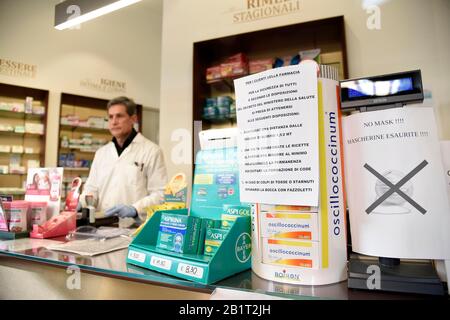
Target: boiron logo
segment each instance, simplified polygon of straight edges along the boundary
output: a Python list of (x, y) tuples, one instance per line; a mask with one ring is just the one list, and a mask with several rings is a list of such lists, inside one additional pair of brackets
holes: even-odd
[(282, 279), (293, 280), (300, 281), (301, 280), (300, 275), (301, 274), (294, 273), (290, 273), (286, 272), (286, 270), (281, 271), (283, 272), (274, 272), (275, 278)]

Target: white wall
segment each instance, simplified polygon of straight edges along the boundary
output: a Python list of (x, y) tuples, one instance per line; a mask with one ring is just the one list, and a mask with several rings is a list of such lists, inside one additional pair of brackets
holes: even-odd
[[(162, 0), (146, 0), (82, 24), (80, 29), (59, 31), (53, 28), (54, 8), (60, 0), (0, 0), (0, 58), (36, 65), (38, 75), (34, 78), (23, 78), (4, 75), (0, 75), (0, 82), (43, 89), (50, 90), (46, 153), (46, 165), (56, 165), (57, 153), (60, 93), (64, 92), (107, 99), (124, 93), (104, 92), (81, 86), (80, 81), (87, 79), (98, 81), (102, 78), (126, 82), (126, 94), (145, 107), (160, 108), (160, 72), (162, 17)], [(146, 125), (145, 118), (142, 126)]]
[[(442, 138), (450, 139), (450, 58), (450, 0), (390, 0), (381, 5), (381, 30), (370, 30), (365, 26), (369, 15), (362, 7), (362, 0), (300, 0), (302, 11), (279, 17), (273, 17), (253, 22), (233, 24), (232, 12), (245, 10), (247, 0), (212, 1), (208, 0), (171, 0), (164, 2), (163, 19), (161, 97), (161, 120), (160, 143), (164, 150), (170, 176), (180, 170), (190, 175), (193, 166), (189, 163), (176, 163), (171, 160), (172, 149), (180, 144), (176, 141), (170, 141), (173, 131), (182, 128), (190, 132), (192, 127), (192, 93), (193, 47), (194, 42), (247, 32), (341, 15), (345, 15), (349, 71), (351, 77), (357, 77), (417, 69), (421, 69), (425, 88), (432, 88), (435, 101), (439, 104), (438, 110)], [(189, 139), (187, 152), (191, 151)], [(187, 154), (186, 158), (190, 161), (191, 156)]]

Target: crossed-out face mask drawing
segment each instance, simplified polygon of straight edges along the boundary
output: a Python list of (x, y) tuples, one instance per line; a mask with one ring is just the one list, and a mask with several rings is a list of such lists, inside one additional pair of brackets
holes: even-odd
[(375, 187), (377, 198), (366, 210), (367, 214), (375, 213), (390, 214), (409, 213), (410, 209), (403, 207), (404, 204), (409, 203), (421, 213), (424, 214), (428, 211), (411, 198), (413, 194), (413, 185), (410, 180), (424, 168), (428, 165), (428, 161), (424, 160), (405, 176), (401, 171), (389, 170), (381, 174), (378, 172), (368, 164), (364, 164), (364, 168), (366, 169), (378, 178)]

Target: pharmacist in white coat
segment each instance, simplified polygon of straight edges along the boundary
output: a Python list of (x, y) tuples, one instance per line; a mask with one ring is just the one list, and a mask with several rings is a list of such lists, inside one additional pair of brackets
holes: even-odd
[(135, 102), (126, 97), (118, 97), (108, 102), (107, 106), (109, 121), (109, 129), (113, 137), (112, 141), (102, 147), (96, 152), (89, 175), (80, 198), (82, 206), (86, 207), (86, 195), (93, 195), (97, 210), (104, 211), (106, 217), (116, 215), (122, 218), (134, 218), (137, 222), (146, 220), (145, 207), (161, 203), (163, 199), (163, 193), (164, 187), (167, 182), (167, 174), (163, 156), (161, 149), (155, 144), (136, 131), (133, 126), (137, 119)]

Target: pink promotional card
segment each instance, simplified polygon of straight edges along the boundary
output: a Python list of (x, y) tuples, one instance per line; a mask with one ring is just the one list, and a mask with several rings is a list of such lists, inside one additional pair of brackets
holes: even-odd
[(0, 200), (0, 231), (8, 231), (8, 227), (7, 220), (8, 220), (6, 216), (5, 211), (4, 211), (1, 199)]
[(62, 191), (63, 168), (29, 168), (28, 171), (26, 183), (26, 187), (25, 200), (31, 202), (47, 202), (47, 220), (54, 216), (59, 214), (60, 210), (60, 203)]

